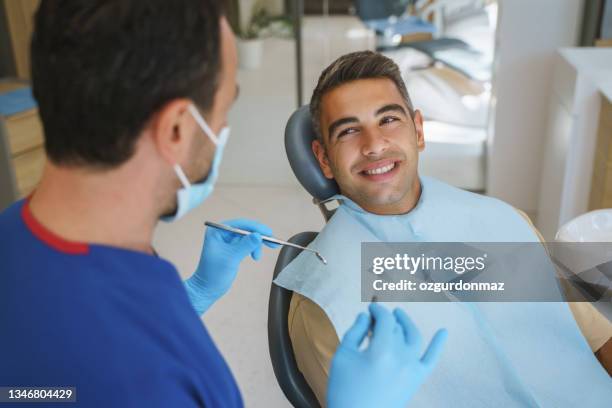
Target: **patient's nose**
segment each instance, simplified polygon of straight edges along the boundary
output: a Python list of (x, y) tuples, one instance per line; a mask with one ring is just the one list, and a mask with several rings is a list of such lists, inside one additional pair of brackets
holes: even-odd
[(372, 130), (367, 130), (362, 133), (362, 142), (361, 151), (364, 156), (377, 156), (383, 153), (388, 148), (389, 144), (388, 140), (380, 131)]

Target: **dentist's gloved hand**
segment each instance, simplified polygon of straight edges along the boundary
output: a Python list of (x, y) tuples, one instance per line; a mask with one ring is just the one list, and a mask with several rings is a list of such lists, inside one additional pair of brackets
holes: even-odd
[[(378, 303), (372, 303), (369, 308), (370, 314), (361, 313), (351, 328), (345, 334), (332, 360), (327, 393), (327, 407), (332, 408), (372, 408), (376, 407), (395, 408), (405, 408), (409, 401), (432, 370), (438, 360), (447, 335), (446, 328), (437, 331), (424, 354), (421, 357), (422, 339), (417, 328), (402, 309), (395, 309), (392, 313)], [(370, 329), (372, 334), (366, 349), (359, 350)]]
[(260, 260), (262, 249), (262, 242), (269, 247), (277, 247), (277, 244), (262, 241), (261, 235), (272, 235), (271, 229), (265, 225), (251, 220), (243, 219), (223, 221), (223, 224), (237, 228), (252, 231), (250, 235), (241, 235), (211, 227), (206, 229), (202, 252), (198, 267), (194, 274), (184, 282), (190, 300), (198, 315), (202, 315), (212, 304), (229, 290), (236, 276), (240, 262), (249, 255), (255, 260)]

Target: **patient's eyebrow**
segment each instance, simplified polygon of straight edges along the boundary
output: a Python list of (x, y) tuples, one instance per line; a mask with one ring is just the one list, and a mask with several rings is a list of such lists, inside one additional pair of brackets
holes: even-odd
[(377, 116), (383, 113), (391, 111), (398, 111), (402, 113), (403, 115), (407, 117), (407, 114), (405, 110), (401, 105), (397, 104), (387, 104), (380, 108), (376, 111), (375, 116)]
[(331, 139), (334, 131), (339, 127), (345, 124), (350, 123), (354, 123), (359, 122), (358, 118), (356, 117), (346, 117), (338, 119), (331, 124), (330, 125), (328, 129), (328, 134), (331, 141)]

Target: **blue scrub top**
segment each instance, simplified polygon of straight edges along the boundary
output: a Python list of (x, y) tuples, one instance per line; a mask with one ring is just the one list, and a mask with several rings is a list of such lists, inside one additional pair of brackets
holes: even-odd
[[(15, 407), (33, 406), (112, 407), (241, 407), (242, 401), (238, 388), (229, 369), (190, 303), (182, 282), (175, 268), (167, 261), (144, 253), (106, 246), (65, 241), (44, 228), (32, 215), (26, 201), (19, 201), (0, 214), (0, 386), (76, 386), (77, 403), (15, 403)], [(14, 405), (0, 403), (1, 407)]]

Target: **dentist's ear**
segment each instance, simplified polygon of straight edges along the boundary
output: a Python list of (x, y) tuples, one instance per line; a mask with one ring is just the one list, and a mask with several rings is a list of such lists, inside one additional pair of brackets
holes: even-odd
[(413, 121), (416, 129), (417, 145), (418, 151), (421, 152), (425, 149), (425, 143), (423, 127), (423, 120), (421, 112), (418, 110), (414, 110), (414, 119)]
[(312, 143), (311, 147), (312, 147), (313, 152), (319, 163), (321, 169), (325, 177), (329, 179), (333, 179), (334, 178), (329, 161), (325, 148), (319, 139), (315, 139)]
[(189, 156), (189, 152), (192, 140), (196, 131), (197, 122), (189, 115), (188, 108), (191, 102), (189, 99), (183, 99), (181, 98), (170, 101), (160, 108), (154, 115), (148, 126), (148, 129), (159, 154), (162, 157), (169, 163), (173, 164), (177, 163), (182, 164)]

